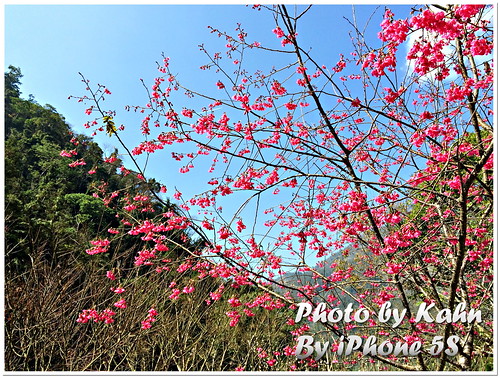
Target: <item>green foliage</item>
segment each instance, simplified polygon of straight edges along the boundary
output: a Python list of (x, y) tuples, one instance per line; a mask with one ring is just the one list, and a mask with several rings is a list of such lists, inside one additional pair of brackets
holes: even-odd
[(99, 225), (103, 219), (108, 219), (113, 216), (113, 212), (103, 204), (102, 200), (95, 198), (90, 195), (82, 193), (70, 193), (63, 196), (66, 205), (66, 209), (72, 213), (78, 225), (84, 224), (88, 226), (91, 225), (95, 230), (99, 230)]
[[(20, 69), (11, 66), (5, 76), (5, 215), (6, 237), (6, 266), (8, 270), (13, 269), (19, 273), (28, 269), (30, 262), (41, 247), (46, 251), (45, 255), (49, 263), (56, 265), (64, 261), (63, 257), (70, 254), (77, 258), (86, 258), (84, 252), (90, 239), (106, 234), (107, 227), (117, 224), (113, 211), (106, 207), (101, 200), (92, 197), (93, 190), (106, 181), (112, 190), (127, 190), (131, 192), (139, 189), (133, 178), (118, 174), (115, 166), (97, 169), (94, 175), (87, 174), (88, 169), (102, 165), (104, 151), (86, 135), (75, 135), (60, 114), (50, 105), (40, 106), (31, 96), (29, 100), (20, 98), (20, 80), (22, 76)], [(60, 156), (62, 150), (74, 150), (87, 164), (82, 166), (69, 167), (70, 159)], [(69, 142), (73, 138), (74, 143)]]
[[(63, 148), (70, 148), (69, 139), (71, 131), (61, 115), (51, 106), (43, 107), (31, 100), (24, 100), (19, 97), (21, 72), (18, 68), (10, 67), (10, 71), (5, 76), (5, 100), (6, 104), (5, 121), (5, 204), (7, 268), (26, 269), (33, 254), (39, 246), (46, 246), (48, 258), (57, 260), (57, 256), (76, 249), (74, 243), (66, 242), (74, 237), (62, 223), (70, 221), (68, 214), (64, 206), (63, 198), (66, 193), (78, 192), (83, 193), (87, 191), (89, 183), (83, 174), (83, 169), (71, 169), (67, 162), (58, 155)], [(65, 248), (60, 248), (62, 243)], [(96, 144), (93, 148), (99, 148)]]

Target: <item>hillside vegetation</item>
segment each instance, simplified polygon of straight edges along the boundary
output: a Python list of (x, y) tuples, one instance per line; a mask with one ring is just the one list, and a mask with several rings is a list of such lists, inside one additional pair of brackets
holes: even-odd
[[(170, 288), (174, 279), (180, 288), (189, 284), (194, 273), (173, 271), (151, 272), (134, 265), (134, 258), (141, 247), (136, 239), (126, 236), (114, 239), (109, 231), (123, 226), (113, 207), (94, 194), (105, 184), (110, 191), (139, 195), (160, 186), (155, 181), (143, 182), (134, 175), (119, 169), (121, 162), (114, 151), (111, 160), (91, 138), (73, 132), (64, 119), (51, 105), (39, 105), (31, 95), (28, 100), (21, 98), (21, 70), (11, 66), (5, 77), (5, 336), (5, 369), (10, 371), (25, 370), (232, 370), (236, 369), (263, 370), (272, 367), (264, 358), (258, 356), (257, 348), (277, 349), (286, 347), (291, 335), (275, 320), (286, 315), (287, 309), (280, 313), (255, 310), (253, 322), (243, 321), (231, 327), (225, 313), (231, 308), (227, 301), (233, 289), (219, 278), (207, 277), (197, 283), (195, 292), (172, 300)], [(169, 231), (168, 239), (176, 243), (167, 245), (164, 259), (172, 261), (182, 259), (187, 251), (195, 250), (199, 242), (183, 230)], [(115, 313), (112, 323), (90, 321), (86, 323), (78, 322), (84, 309), (110, 310)], [(150, 202), (150, 212), (137, 212), (135, 216), (146, 220), (168, 211), (175, 213), (176, 209), (168, 200)], [(88, 256), (89, 241), (112, 238), (108, 253), (97, 256)], [(73, 151), (85, 161), (85, 165), (71, 167), (60, 151)], [(153, 306), (157, 314), (151, 328), (143, 329), (137, 319), (147, 319)], [(251, 301), (260, 293), (250, 287), (245, 297)], [(213, 292), (221, 293), (221, 300), (207, 302)], [(124, 292), (110, 296), (110, 289), (123, 288)], [(127, 308), (114, 306), (124, 299)]]

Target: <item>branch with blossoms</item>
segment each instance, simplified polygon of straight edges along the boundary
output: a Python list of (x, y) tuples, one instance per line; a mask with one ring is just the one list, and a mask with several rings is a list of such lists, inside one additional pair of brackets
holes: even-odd
[[(294, 309), (303, 302), (315, 305), (325, 303), (328, 311), (354, 303), (374, 316), (389, 300), (406, 313), (404, 326), (397, 328), (380, 321), (354, 327), (351, 318), (334, 324), (321, 323), (327, 333), (342, 337), (361, 331), (366, 335), (383, 335), (393, 342), (428, 343), (438, 337), (459, 337), (456, 354), (424, 350), (415, 356), (371, 355), (380, 363), (404, 370), (475, 370), (477, 353), (487, 357), (492, 354), (493, 206), (492, 172), (493, 166), (493, 91), (492, 30), (485, 15), (489, 8), (482, 5), (465, 5), (418, 9), (406, 19), (397, 20), (388, 8), (379, 27), (380, 48), (370, 48), (355, 21), (350, 58), (343, 53), (331, 68), (313, 58), (313, 52), (304, 49), (297, 26), (310, 10), (310, 6), (290, 15), (288, 6), (263, 7), (272, 13), (275, 24), (272, 31), (279, 40), (281, 49), (252, 41), (239, 23), (234, 37), (213, 27), (209, 30), (225, 42), (226, 52), (210, 52), (201, 44), (200, 48), (210, 61), (200, 69), (217, 76), (213, 90), (200, 91), (185, 87), (171, 71), (169, 58), (164, 58), (145, 105), (128, 108), (145, 113), (140, 129), (146, 139), (133, 149), (126, 148), (117, 132), (113, 132), (143, 178), (146, 174), (137, 163), (139, 154), (150, 158), (164, 149), (181, 165), (180, 173), (193, 174), (199, 162), (210, 166), (206, 180), (207, 189), (187, 199), (179, 190), (174, 194), (183, 215), (169, 214), (178, 229), (193, 228), (202, 241), (196, 251), (189, 250), (189, 269), (228, 281), (233, 288), (256, 287), (264, 293), (254, 301), (228, 313), (232, 327), (255, 305), (274, 311), (289, 306)], [(418, 318), (416, 303), (424, 303), (445, 314), (460, 308), (483, 311), (481, 322), (425, 322)], [(250, 54), (269, 54), (269, 63), (279, 55), (282, 67), (266, 66), (251, 74), (244, 66)], [(153, 259), (163, 232), (170, 230), (162, 222), (136, 234), (148, 234), (157, 244), (143, 260)], [(99, 92), (91, 92), (89, 99), (102, 117), (115, 117), (115, 113), (101, 111)], [(292, 335), (295, 342), (310, 328), (297, 323)], [(298, 356), (300, 363), (319, 368), (323, 362)]]

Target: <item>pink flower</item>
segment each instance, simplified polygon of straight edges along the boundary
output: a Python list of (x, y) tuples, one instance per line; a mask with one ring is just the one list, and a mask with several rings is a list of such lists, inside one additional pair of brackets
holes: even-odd
[(77, 160), (72, 163), (68, 164), (69, 167), (73, 168), (77, 166), (87, 165), (86, 164), (86, 163), (83, 159), (79, 159)]
[(306, 72), (307, 68), (303, 66), (299, 66), (296, 68), (296, 72), (300, 74), (304, 74)]
[(388, 274), (397, 274), (402, 270), (403, 266), (403, 264), (397, 264), (389, 262), (387, 262), (386, 265), (389, 268), (386, 270)]
[(462, 184), (459, 176), (455, 176), (453, 180), (449, 180), (448, 183), (448, 184), (452, 189), (456, 189), (456, 190), (460, 189)]
[(104, 247), (109, 246), (110, 242), (108, 239), (100, 240), (99, 238), (98, 240), (90, 241), (90, 245), (91, 244), (95, 246), (99, 246)]
[(169, 297), (170, 299), (174, 300), (178, 299), (181, 292), (179, 289), (173, 289), (172, 292), (171, 296), (170, 294)]
[(466, 20), (472, 17), (477, 14), (480, 10), (484, 8), (485, 5), (481, 4), (466, 4), (460, 6), (455, 10), (455, 14), (465, 20)]
[(228, 300), (228, 303), (233, 307), (237, 307), (242, 305), (239, 299), (233, 297)]
[(117, 161), (117, 157), (115, 156), (110, 156), (110, 157), (105, 159), (104, 162), (112, 164), (110, 163), (112, 163), (116, 161)]
[(229, 325), (233, 327), (236, 326), (241, 316), (238, 311), (229, 311), (225, 313), (231, 319)]
[(224, 240), (225, 239), (227, 239), (231, 234), (227, 227), (222, 227), (219, 231), (219, 237)]
[(112, 318), (116, 313), (113, 311), (109, 309), (107, 309), (103, 311), (103, 312), (100, 316), (99, 320), (102, 321), (107, 324), (110, 324), (114, 322), (114, 319)]
[(106, 275), (108, 279), (113, 280), (117, 279), (116, 278), (113, 272), (111, 271), (107, 271)]
[(351, 106), (355, 107), (359, 107), (361, 103), (362, 102), (358, 99), (360, 98), (358, 98), (354, 99), (351, 103)]
[(276, 28), (272, 30), (275, 35), (279, 38), (281, 38), (285, 36), (285, 35), (282, 29), (278, 26)]
[(426, 137), (424, 133), (417, 131), (410, 137), (410, 142), (417, 147), (421, 147), (424, 142)]
[(245, 229), (246, 229), (246, 227), (241, 219), (237, 221), (237, 231), (240, 232)]
[(144, 329), (149, 329), (152, 327), (152, 323), (156, 322), (157, 319), (155, 318), (158, 314), (156, 310), (153, 308), (152, 308), (148, 311), (148, 315), (145, 320), (141, 322), (141, 329), (146, 330)]
[(493, 48), (493, 43), (488, 42), (486, 39), (473, 39), (471, 43), (471, 47), (470, 49), (473, 55), (486, 55), (490, 54)]
[(74, 155), (70, 152), (68, 152), (64, 150), (63, 150), (60, 152), (60, 156), (65, 157), (71, 157)]
[(125, 309), (127, 306), (125, 299), (121, 298), (118, 302), (114, 303), (114, 305), (115, 307)]
[(97, 311), (93, 309), (86, 309), (88, 310), (83, 310), (79, 315), (77, 322), (82, 323), (87, 323), (91, 320), (93, 320), (97, 321), (97, 320), (99, 315)]
[(153, 308), (152, 307), (149, 311), (148, 309), (148, 316), (150, 317), (154, 317), (158, 315), (157, 311)]
[(87, 254), (92, 255), (107, 252), (110, 242), (107, 238), (103, 240), (96, 240), (89, 242), (95, 247), (93, 248), (85, 250)]
[(461, 101), (465, 99), (471, 92), (472, 91), (470, 87), (468, 85), (464, 85), (463, 87), (459, 86), (452, 82), (450, 86), (446, 91), (446, 100), (450, 102), (457, 101)]
[(275, 80), (272, 85), (271, 88), (272, 91), (277, 95), (282, 95), (286, 94), (287, 91), (286, 90), (279, 82)]
[(114, 322), (113, 316), (117, 313), (109, 309), (104, 310), (100, 315), (96, 310), (92, 309), (87, 310), (83, 310), (79, 316), (76, 322), (83, 323), (88, 323), (89, 321), (98, 322), (103, 322), (107, 324), (110, 324)]
[(187, 286), (183, 288), (183, 293), (187, 294), (191, 293), (195, 290), (194, 286), (190, 285), (191, 286)]
[(389, 42), (395, 45), (399, 45), (405, 41), (409, 30), (409, 26), (407, 20), (400, 20), (394, 21), (393, 18), (394, 14), (389, 10), (387, 10), (384, 16), (384, 20), (381, 24), (382, 30), (378, 35), (379, 39), (385, 42)]
[(193, 117), (193, 113), (192, 110), (187, 109), (183, 109), (180, 113), (186, 117), (191, 118)]
[(246, 308), (244, 308), (243, 311), (246, 315), (250, 317), (255, 316), (255, 314), (253, 312)]
[(213, 226), (207, 221), (205, 219), (202, 223), (202, 227), (208, 230), (213, 230)]
[(113, 288), (112, 286), (111, 291), (112, 291), (117, 294), (120, 294), (125, 292), (125, 289), (121, 287)]

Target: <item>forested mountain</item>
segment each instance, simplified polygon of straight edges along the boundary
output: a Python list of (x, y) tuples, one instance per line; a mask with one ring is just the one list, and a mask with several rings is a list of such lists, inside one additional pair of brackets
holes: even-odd
[[(75, 257), (75, 250), (84, 250), (91, 238), (97, 237), (109, 228), (118, 226), (118, 222), (112, 210), (92, 195), (96, 188), (105, 183), (108, 189), (116, 191), (128, 190), (132, 193), (139, 193), (147, 189), (145, 184), (132, 175), (125, 175), (116, 170), (122, 163), (118, 158), (111, 164), (103, 165), (104, 156), (100, 147), (87, 136), (74, 134), (61, 115), (50, 105), (41, 106), (31, 96), (29, 100), (20, 99), (20, 80), (22, 76), (19, 69), (12, 67), (5, 77), (5, 179), (6, 197), (5, 206), (6, 228), (6, 260), (8, 269), (24, 269), (30, 257), (43, 250), (46, 260), (54, 266)], [(68, 150), (78, 155), (85, 164), (70, 166), (68, 159), (61, 157), (60, 152)], [(163, 207), (158, 202), (152, 206)]]
[[(110, 232), (124, 226), (112, 203), (161, 189), (155, 180), (143, 181), (129, 171), (120, 168), (122, 164), (116, 151), (107, 158), (100, 147), (87, 136), (74, 133), (61, 115), (51, 105), (39, 105), (31, 95), (28, 100), (21, 98), (21, 70), (11, 66), (5, 77), (5, 341), (5, 370), (206, 370), (263, 369), (270, 366), (256, 353), (256, 347), (285, 347), (290, 335), (275, 323), (276, 314), (255, 310), (255, 322), (242, 321), (236, 326), (229, 327), (227, 298), (231, 297), (231, 287), (219, 278), (207, 277), (196, 285), (196, 292), (173, 299), (169, 285), (188, 285), (195, 273), (171, 271), (148, 272), (133, 263), (141, 247), (140, 239), (124, 233), (114, 240)], [(194, 251), (200, 244), (183, 230), (167, 231), (169, 243), (164, 261), (183, 261), (185, 251)], [(166, 212), (176, 212), (176, 207), (167, 200), (158, 201), (151, 197), (148, 213), (137, 211), (133, 217), (145, 220)], [(83, 309), (94, 309), (115, 313), (109, 323), (81, 322)], [(92, 257), (86, 252), (92, 240), (112, 239), (108, 252)], [(108, 192), (121, 194), (106, 203), (97, 193), (104, 186)], [(149, 329), (141, 329), (140, 319), (151, 319), (155, 312), (158, 322)], [(246, 297), (250, 300), (260, 295), (256, 289), (249, 288)], [(206, 302), (215, 291), (222, 300)], [(79, 157), (80, 165), (67, 158), (67, 154)]]
[[(81, 222), (82, 217), (86, 218), (85, 226), (89, 232), (97, 232), (98, 225), (94, 223), (100, 219), (90, 216), (100, 212), (104, 221), (110, 222), (113, 214), (108, 214), (99, 202), (87, 194), (92, 183), (85, 173), (89, 169), (86, 165), (72, 169), (58, 154), (64, 149), (71, 149), (70, 138), (71, 130), (60, 115), (50, 106), (41, 106), (32, 98), (25, 100), (21, 99), (19, 89), (21, 74), (19, 69), (11, 67), (11, 71), (5, 75), (5, 180), (6, 196), (5, 205), (6, 227), (6, 260), (8, 269), (25, 269), (29, 259), (38, 250), (52, 251), (49, 261), (56, 263), (63, 255), (79, 246), (75, 237)], [(91, 164), (102, 152), (98, 146), (82, 135), (76, 137), (81, 142), (77, 147), (88, 159)], [(101, 175), (112, 172), (100, 172), (93, 180), (97, 181)], [(83, 210), (83, 214), (75, 213), (76, 208)]]

